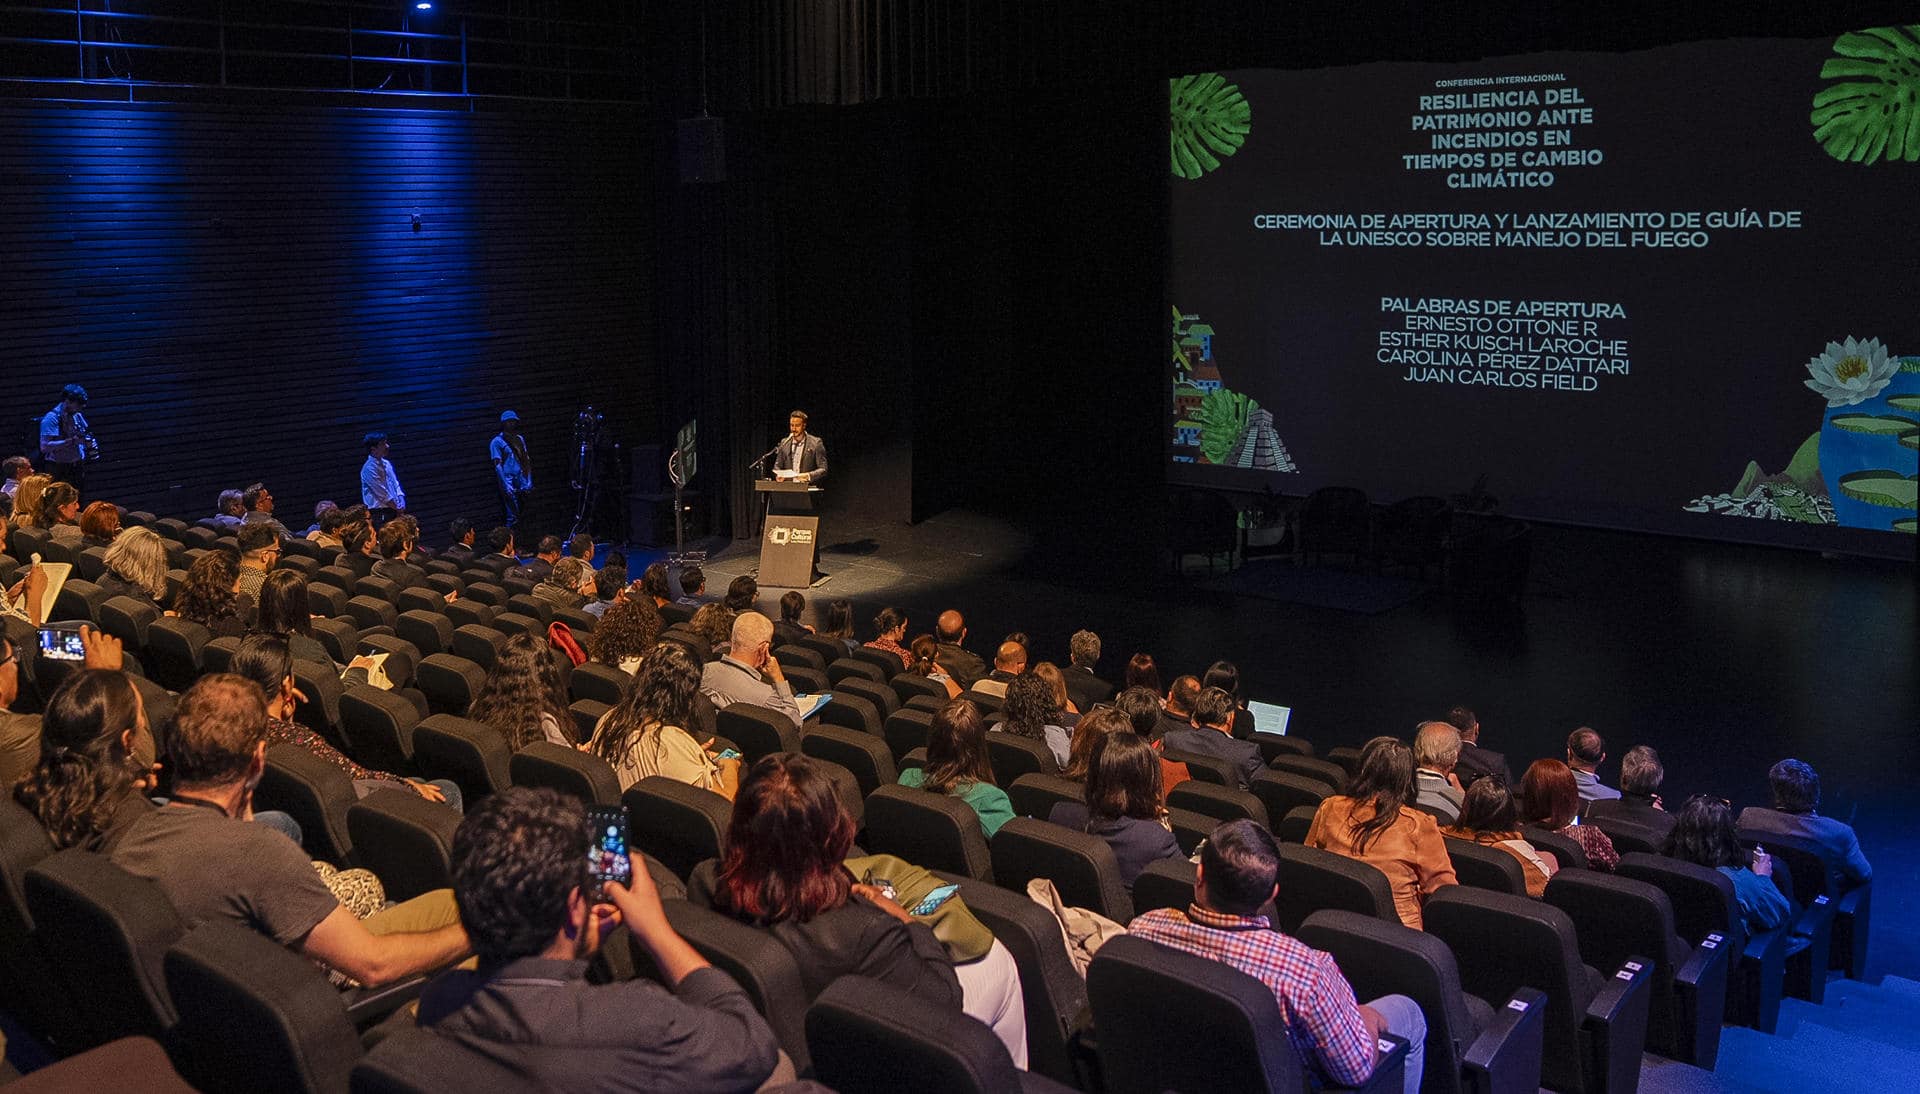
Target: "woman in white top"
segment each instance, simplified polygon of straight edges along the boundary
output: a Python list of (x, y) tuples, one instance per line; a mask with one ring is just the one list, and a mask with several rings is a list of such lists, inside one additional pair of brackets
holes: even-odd
[(546, 637), (522, 632), (513, 636), (502, 646), (495, 665), (467, 711), (467, 718), (489, 725), (505, 737), (512, 751), (519, 752), (535, 740), (575, 747), (567, 728), (572, 719)]
[(624, 791), (646, 777), (660, 775), (720, 794), (731, 800), (737, 791), (742, 765), (741, 758), (720, 758), (712, 753), (712, 740), (703, 745), (684, 728), (694, 725), (701, 678), (700, 666), (683, 646), (669, 642), (656, 645), (641, 661), (635, 682), (621, 703), (602, 716), (595, 728), (590, 748), (613, 768)]

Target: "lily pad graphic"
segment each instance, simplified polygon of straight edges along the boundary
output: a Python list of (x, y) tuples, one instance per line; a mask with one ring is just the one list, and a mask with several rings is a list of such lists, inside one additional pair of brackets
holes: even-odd
[(1834, 428), (1854, 433), (1903, 436), (1920, 430), (1920, 422), (1896, 416), (1880, 416), (1860, 414), (1835, 416), (1830, 423)]
[(1190, 180), (1221, 167), (1220, 157), (1231, 156), (1242, 146), (1250, 129), (1251, 107), (1236, 85), (1229, 83), (1216, 72), (1178, 77), (1170, 80), (1170, 146), (1171, 168), (1175, 176)]
[(1916, 518), (1906, 518), (1901, 520), (1895, 521), (1892, 525), (1892, 530), (1909, 534), (1916, 534)]
[(1920, 432), (1906, 434), (1899, 438), (1898, 443), (1905, 447), (1920, 450)]
[(1920, 161), (1920, 25), (1872, 28), (1839, 36), (1833, 47), (1836, 55), (1825, 62), (1819, 75), (1828, 80), (1838, 80), (1815, 93), (1810, 119), (1816, 140), (1837, 160), (1865, 164), (1887, 161)]
[(1920, 479), (1888, 470), (1870, 470), (1847, 474), (1840, 478), (1839, 491), (1852, 499), (1868, 504), (1896, 508), (1914, 508), (1920, 489)]
[(1920, 395), (1908, 394), (1890, 396), (1886, 401), (1891, 408), (1906, 411), (1920, 411)]

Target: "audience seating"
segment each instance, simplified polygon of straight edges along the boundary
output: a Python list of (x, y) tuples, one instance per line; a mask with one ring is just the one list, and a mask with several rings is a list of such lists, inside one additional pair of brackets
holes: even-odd
[(887, 683), (889, 687), (895, 694), (899, 702), (903, 704), (917, 696), (929, 696), (943, 703), (949, 698), (945, 686), (940, 682), (924, 676), (902, 672), (891, 677)]
[(1400, 922), (1389, 881), (1378, 868), (1363, 862), (1320, 849), (1285, 843), (1279, 845), (1275, 925), (1287, 933), (1293, 933), (1312, 912), (1323, 910), (1346, 910), (1396, 924)]
[(356, 863), (380, 877), (389, 900), (400, 901), (451, 885), (451, 845), (460, 816), (445, 804), (428, 801), (409, 789), (381, 788), (347, 808), (347, 828), (354, 842)]
[(512, 612), (535, 619), (540, 623), (542, 631), (554, 618), (554, 605), (549, 601), (527, 594), (515, 594), (508, 597), (506, 607)]
[(1337, 747), (1327, 750), (1326, 759), (1339, 765), (1346, 772), (1349, 779), (1358, 774), (1361, 753), (1360, 749), (1352, 747)]
[(343, 665), (349, 663), (358, 654), (361, 632), (351, 619), (343, 614), (337, 618), (314, 618), (309, 624), (311, 636), (322, 644), (331, 660)]
[(310, 610), (317, 616), (344, 616), (348, 614), (347, 604), (351, 597), (347, 592), (330, 583), (315, 579), (309, 582), (307, 589)]
[(570, 697), (575, 700), (592, 700), (613, 706), (619, 704), (633, 684), (634, 676), (614, 666), (592, 661), (574, 667), (570, 680)]
[(1464, 990), (1454, 952), (1443, 942), (1425, 932), (1348, 911), (1319, 911), (1308, 917), (1297, 934), (1301, 942), (1331, 954), (1360, 1001), (1391, 994), (1404, 995), (1418, 1004), (1427, 1021), (1422, 1091), (1441, 1094), (1532, 1094), (1540, 1087), (1547, 996), (1534, 988), (1521, 988), (1497, 1008)]
[(221, 636), (210, 640), (202, 652), (202, 668), (205, 673), (224, 673), (230, 670), (232, 657), (239, 647), (241, 639), (233, 636)]
[(716, 724), (718, 731), (735, 742), (749, 764), (776, 752), (800, 752), (800, 731), (785, 714), (752, 704), (734, 703), (718, 710)]
[[(780, 1044), (803, 1074), (812, 1068), (803, 1028), (808, 1000), (802, 974), (791, 952), (771, 933), (737, 921), (726, 914), (686, 900), (663, 901), (669, 924), (701, 955), (739, 984), (771, 1027)], [(631, 956), (640, 975), (659, 978), (646, 951), (635, 945)]]
[(305, 748), (294, 744), (270, 744), (267, 750), (266, 767), (252, 797), (256, 808), (286, 811), (301, 827), (304, 847), (310, 856), (343, 867), (349, 865), (353, 847), (346, 813), (358, 798), (353, 780), (338, 767)]
[(1572, 921), (1558, 908), (1536, 900), (1462, 886), (1445, 887), (1427, 900), (1423, 912), (1426, 931), (1448, 944), (1456, 955), (1469, 955), (1460, 972), (1467, 990), (1492, 1004), (1530, 986), (1547, 994), (1542, 1086), (1571, 1094), (1628, 1094), (1637, 1089), (1642, 1052), (1645, 1048), (1651, 971), (1649, 960), (1641, 955), (1604, 974), (1582, 963)]
[(1241, 777), (1240, 769), (1230, 762), (1213, 757), (1163, 747), (1162, 754), (1167, 761), (1186, 764), (1193, 781), (1229, 788), (1238, 788)]
[(600, 720), (613, 708), (610, 704), (589, 700), (576, 700), (569, 704), (569, 710), (573, 718), (576, 741), (583, 743), (591, 743)]
[(393, 602), (402, 616), (411, 611), (422, 611), (436, 614), (442, 612), (447, 602), (445, 593), (435, 588), (414, 586), (400, 591)]
[(719, 794), (658, 775), (642, 779), (623, 794), (621, 800), (628, 810), (630, 838), (633, 848), (656, 858), (679, 878), (686, 878), (700, 861), (721, 856), (733, 804)]
[(210, 1094), (247, 1094), (269, 1090), (325, 1094), (345, 1089), (350, 1071), (364, 1053), (341, 994), (311, 962), (261, 934), (225, 920), (211, 920), (190, 931), (164, 954), (164, 977), (180, 1013), (170, 1042), (193, 1086)]
[(891, 686), (874, 682), (865, 678), (849, 676), (831, 683), (835, 698), (854, 696), (864, 699), (873, 706), (881, 723), (904, 705), (899, 695)]
[(972, 690), (967, 690), (957, 697), (973, 703), (983, 716), (993, 720), (991, 716), (999, 714), (1003, 711), (1005, 703), (1004, 696), (990, 694)]
[(173, 617), (162, 617), (153, 621), (148, 629), (147, 658), (153, 677), (170, 690), (183, 691), (201, 674), (203, 650), (211, 635), (207, 628), (197, 623)]
[(901, 674), (905, 666), (899, 656), (889, 651), (867, 646), (860, 646), (844, 656), (873, 665), (882, 673), (881, 682), (888, 682), (894, 677)]
[(1008, 786), (1024, 774), (1055, 774), (1059, 769), (1053, 754), (1046, 744), (1034, 739), (999, 730), (990, 730), (984, 734), (990, 763), (996, 784), (1003, 787)]
[(109, 597), (105, 590), (89, 581), (77, 578), (71, 578), (63, 584), (52, 608), (52, 620), (82, 620), (92, 622), (97, 621), (99, 608)]
[(1304, 844), (1314, 819), (1317, 814), (1317, 807), (1297, 806), (1287, 812), (1273, 832), (1278, 841), (1298, 845)]
[(459, 785), (468, 809), (495, 791), (511, 785), (509, 770), (510, 749), (503, 736), (485, 724), (451, 714), (436, 713), (420, 721), (414, 732), (414, 756), (417, 769), (427, 778), (447, 778)]
[(75, 571), (79, 578), (97, 584), (100, 578), (106, 572), (105, 549), (98, 547), (87, 547), (78, 552), (74, 563)]
[(448, 603), (440, 610), (456, 628), (470, 624), (491, 627), (496, 613), (492, 606), (469, 595)]
[(1525, 897), (1527, 893), (1522, 863), (1512, 855), (1501, 849), (1451, 837), (1443, 837), (1447, 853), (1460, 884)]
[(486, 670), (473, 661), (456, 655), (436, 654), (424, 658), (417, 667), (416, 676), (419, 688), (426, 696), (430, 710), (437, 714), (464, 716), (485, 683)]
[(891, 752), (879, 737), (865, 732), (831, 724), (810, 727), (800, 740), (800, 751), (808, 756), (833, 763), (848, 770), (855, 779), (861, 801), (880, 787), (897, 783), (898, 772)]
[(357, 594), (347, 601), (347, 612), (361, 628), (385, 627), (391, 630), (397, 624), (398, 610), (390, 600), (364, 594)]
[(1218, 819), (1189, 809), (1174, 807), (1168, 809), (1167, 819), (1177, 843), (1184, 854), (1192, 854), (1219, 823)]
[(1055, 804), (1066, 802), (1080, 804), (1084, 803), (1084, 784), (1053, 774), (1030, 773), (1000, 784), (1009, 796), (1015, 813), (1020, 816), (1046, 820)]
[(100, 605), (97, 621), (104, 632), (121, 640), (127, 649), (140, 650), (146, 647), (149, 628), (162, 614), (151, 604), (138, 601), (130, 597), (119, 596), (107, 599)]
[(158, 885), (120, 870), (103, 856), (75, 848), (52, 854), (27, 870), (23, 891), (43, 952), (58, 958), (48, 961), (55, 979), (41, 989), (63, 991), (76, 1005), (75, 1049), (94, 1047), (125, 1036), (146, 1036), (164, 1040), (177, 1015), (165, 987), (161, 965), (164, 952), (185, 933), (182, 922)]
[(924, 868), (969, 876), (987, 882), (994, 878), (989, 847), (976, 812), (959, 798), (894, 784), (877, 789), (866, 801), (867, 851), (894, 855)]
[(830, 683), (824, 672), (802, 665), (783, 666), (784, 673), (793, 691), (798, 695), (820, 694), (830, 692)]
[(1543, 899), (1566, 913), (1574, 925), (1582, 959), (1599, 969), (1618, 968), (1639, 954), (1652, 957), (1648, 1027), (1648, 1046), (1660, 1055), (1712, 1071), (1717, 1057), (1732, 951), (1721, 934), (1711, 934), (1695, 949), (1677, 936), (1671, 904), (1661, 890), (1645, 882), (1588, 870), (1571, 870), (1558, 873), (1548, 884)]
[(374, 576), (364, 576), (356, 579), (351, 591), (357, 596), (370, 597), (391, 604), (396, 604), (401, 589), (395, 582), (385, 578)]
[(1041, 820), (1016, 817), (1006, 822), (989, 842), (993, 879), (998, 886), (1023, 894), (1033, 878), (1050, 878), (1067, 906), (1086, 908), (1124, 925), (1134, 917), (1133, 901), (1121, 878), (1115, 855), (1103, 838)]
[(495, 613), (493, 624), (495, 628), (510, 637), (518, 633), (530, 634), (544, 639), (547, 634), (546, 624), (535, 617), (513, 610), (503, 610)]
[(345, 687), (332, 664), (324, 664), (295, 658), (291, 663), (296, 686), (306, 700), (296, 705), (294, 720), (318, 732), (337, 748), (347, 749), (347, 741), (339, 709), (339, 701)]
[[(1184, 859), (1158, 860), (1149, 864), (1136, 879), (1131, 896), (1136, 916), (1161, 907), (1185, 911), (1193, 902), (1197, 868), (1192, 861)], [(1261, 913), (1268, 914), (1273, 910), (1270, 903)]]
[(893, 1094), (906, 1085), (920, 1094), (1061, 1094), (1072, 1089), (1034, 1072), (1016, 1069), (1005, 1047), (988, 1027), (954, 1009), (935, 1007), (891, 985), (864, 977), (848, 976), (838, 979), (807, 1008), (804, 1018), (806, 1039), (818, 1080), (840, 1094)]
[(45, 988), (57, 982), (54, 960), (36, 936), (36, 924), (25, 895), (25, 874), (55, 851), (38, 819), (14, 801), (11, 795), (0, 795), (0, 1008), (43, 1040), (61, 1048), (81, 1041), (79, 1017), (74, 1008), (78, 998)]
[(789, 671), (796, 667), (808, 669), (824, 675), (828, 661), (837, 658), (828, 658), (819, 651), (804, 645), (786, 642), (773, 650), (773, 655), (784, 670)]
[(1289, 772), (1266, 770), (1256, 773), (1249, 785), (1249, 790), (1264, 806), (1269, 817), (1284, 818), (1294, 809), (1303, 807), (1316, 811), (1330, 793), (1324, 782)]
[(1748, 936), (1730, 879), (1713, 869), (1662, 856), (1631, 853), (1622, 856), (1615, 875), (1649, 883), (1668, 895), (1679, 937), (1697, 948), (1716, 934), (1726, 939), (1737, 963), (1728, 980), (1726, 1020), (1772, 1034), (1777, 1027), (1789, 950), (1795, 947), (1790, 925)]
[(873, 663), (850, 657), (842, 657), (829, 663), (826, 671), (833, 686), (838, 687), (843, 679), (858, 677), (884, 686), (887, 682), (888, 678), (885, 672)]
[(1793, 907), (1792, 919), (1787, 927), (1794, 937), (1786, 953), (1784, 990), (1787, 995), (1817, 1004), (1824, 1001), (1825, 984), (1832, 943), (1833, 909), (1830, 899), (1822, 893), (1804, 901), (1798, 897), (1791, 867), (1784, 864), (1772, 873), (1771, 880)]
[(909, 752), (926, 746), (931, 734), (932, 715), (926, 712), (907, 709), (897, 711), (887, 718), (883, 726), (883, 734), (887, 743), (897, 760), (902, 760)]
[(1263, 762), (1271, 764), (1274, 759), (1282, 755), (1290, 755), (1311, 757), (1316, 753), (1313, 744), (1306, 739), (1267, 732), (1256, 731), (1250, 739), (1258, 745), (1261, 751)]
[(1589, 865), (1582, 845), (1571, 837), (1539, 826), (1525, 826), (1522, 836), (1538, 850), (1553, 854), (1560, 869), (1588, 869)]
[(423, 655), (456, 652), (453, 648), (454, 625), (450, 617), (433, 610), (408, 610), (400, 612), (396, 622), (396, 635), (412, 643)]
[[(1227, 964), (1128, 936), (1109, 940), (1095, 956), (1088, 972), (1088, 993), (1094, 1017), (1106, 1094), (1161, 1094), (1164, 1090), (1295, 1093), (1309, 1089), (1309, 1074), (1290, 1042), (1286, 1023), (1268, 986)], [(1402, 1090), (1406, 1043), (1389, 1037), (1381, 1042), (1389, 1047), (1359, 1090), (1385, 1092)]]
[(497, 662), (500, 649), (508, 639), (505, 633), (491, 626), (476, 624), (464, 624), (454, 628), (450, 640), (450, 647), (442, 652), (466, 659), (489, 672)]
[(414, 770), (413, 751), (413, 731), (422, 718), (414, 703), (394, 692), (365, 685), (352, 685), (341, 693), (338, 706), (343, 730), (350, 747), (349, 754), (367, 768), (408, 775)]
[(1167, 794), (1166, 801), (1169, 807), (1183, 808), (1222, 821), (1246, 818), (1265, 827), (1269, 825), (1269, 816), (1265, 807), (1258, 798), (1247, 792), (1194, 779), (1180, 784)]
[(1648, 830), (1632, 821), (1610, 816), (1583, 818), (1582, 823), (1592, 825), (1607, 835), (1619, 854), (1634, 853), (1661, 854), (1664, 849)]
[(1340, 794), (1344, 792), (1348, 780), (1347, 771), (1336, 762), (1307, 756), (1281, 755), (1271, 761), (1269, 766), (1272, 770), (1318, 780), (1330, 787), (1332, 794)]
[(71, 1094), (117, 1088), (136, 1088), (146, 1094), (197, 1094), (177, 1072), (159, 1043), (150, 1037), (124, 1037), (49, 1065), (8, 1084), (9, 1094)]
[(619, 805), (621, 796), (619, 778), (608, 764), (598, 756), (575, 748), (539, 741), (530, 744), (510, 757), (509, 772), (513, 785), (551, 788), (579, 799), (587, 805)]
[(1796, 895), (1804, 903), (1821, 896), (1827, 897), (1832, 907), (1832, 925), (1828, 967), (1844, 970), (1847, 977), (1860, 980), (1866, 966), (1871, 917), (1872, 881), (1848, 888), (1836, 895), (1834, 884), (1837, 866), (1817, 843), (1779, 834), (1744, 831), (1740, 833), (1742, 840), (1764, 845), (1774, 857), (1776, 875), (1783, 867), (1792, 879)]
[(820, 708), (817, 718), (819, 724), (840, 726), (871, 737), (884, 745), (883, 728), (883, 717), (874, 704), (863, 695), (837, 692)]

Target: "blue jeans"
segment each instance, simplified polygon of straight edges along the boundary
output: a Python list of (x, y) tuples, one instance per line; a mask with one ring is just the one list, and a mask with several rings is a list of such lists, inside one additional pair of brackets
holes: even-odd
[(1418, 1094), (1422, 1081), (1427, 1023), (1418, 1005), (1408, 997), (1396, 994), (1380, 997), (1369, 1001), (1365, 1004), (1379, 1013), (1385, 1022), (1387, 1032), (1408, 1042), (1404, 1074), (1404, 1094)]

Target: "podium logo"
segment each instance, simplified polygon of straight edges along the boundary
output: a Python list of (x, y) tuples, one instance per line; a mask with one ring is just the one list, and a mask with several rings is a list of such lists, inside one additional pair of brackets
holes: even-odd
[(802, 528), (792, 528), (784, 526), (777, 526), (769, 529), (768, 536), (770, 542), (776, 546), (784, 546), (790, 543), (799, 545), (812, 544), (814, 535), (813, 530)]

